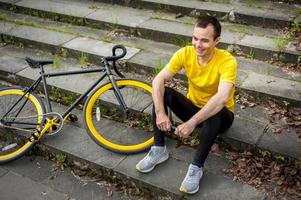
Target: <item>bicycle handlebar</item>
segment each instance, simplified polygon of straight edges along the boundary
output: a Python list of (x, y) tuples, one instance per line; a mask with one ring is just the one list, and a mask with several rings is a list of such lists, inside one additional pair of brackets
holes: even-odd
[[(117, 70), (116, 63), (117, 60), (122, 58), (126, 55), (127, 51), (125, 47), (122, 45), (116, 45), (112, 48), (112, 52), (113, 56), (105, 57), (103, 58), (107, 61), (113, 61), (113, 66), (114, 70), (118, 75), (119, 76), (123, 78), (125, 77), (121, 72)], [(116, 51), (117, 49), (121, 49), (123, 51), (121, 55), (116, 56)]]
[[(113, 56), (109, 56), (104, 58), (108, 61), (115, 61), (122, 58), (126, 55), (127, 51), (125, 47), (122, 45), (116, 45), (112, 48), (112, 52)], [(116, 56), (116, 51), (117, 49), (121, 49), (123, 51), (121, 55)]]

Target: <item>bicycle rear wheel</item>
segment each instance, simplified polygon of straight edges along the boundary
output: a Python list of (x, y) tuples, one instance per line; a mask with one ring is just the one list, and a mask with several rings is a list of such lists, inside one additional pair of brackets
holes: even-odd
[(0, 164), (8, 162), (17, 159), (23, 155), (34, 145), (34, 141), (29, 140), (35, 130), (40, 128), (40, 126), (45, 108), (39, 97), (32, 93), (26, 94), (20, 89), (16, 88), (5, 88), (0, 90)]
[(128, 154), (131, 153), (137, 153), (146, 150), (152, 145), (153, 141), (151, 117), (152, 107), (153, 106), (151, 94), (152, 90), (151, 86), (143, 82), (131, 79), (123, 79), (115, 81), (119, 88), (126, 105), (129, 109), (128, 117), (126, 118), (120, 105), (114, 93), (112, 84), (109, 82), (99, 87), (89, 98), (86, 102), (84, 110), (85, 125), (88, 133), (95, 142), (105, 148), (115, 152)]

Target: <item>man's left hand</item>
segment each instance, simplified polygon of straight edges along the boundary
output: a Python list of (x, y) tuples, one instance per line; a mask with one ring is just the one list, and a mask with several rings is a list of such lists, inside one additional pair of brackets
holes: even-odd
[(196, 126), (192, 123), (189, 121), (186, 122), (178, 126), (175, 131), (177, 135), (178, 135), (183, 138), (187, 138), (192, 132), (195, 128)]

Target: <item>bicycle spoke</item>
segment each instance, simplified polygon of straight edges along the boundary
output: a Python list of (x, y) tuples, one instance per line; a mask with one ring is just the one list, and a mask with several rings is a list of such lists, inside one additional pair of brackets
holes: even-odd
[(19, 89), (9, 88), (0, 91), (0, 162), (13, 159), (23, 154), (30, 146), (29, 139), (32, 135), (36, 129), (40, 127), (41, 119), (42, 121), (43, 110), (40, 103), (35, 99), (37, 98), (31, 95), (32, 94), (24, 95), (23, 91)]

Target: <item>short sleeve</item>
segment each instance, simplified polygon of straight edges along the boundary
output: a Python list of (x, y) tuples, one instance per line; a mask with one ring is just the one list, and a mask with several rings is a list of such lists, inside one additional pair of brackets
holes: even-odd
[(185, 48), (182, 48), (178, 50), (172, 57), (169, 62), (165, 67), (166, 69), (174, 74), (178, 73), (182, 68), (184, 64), (185, 52)]
[(223, 62), (221, 64), (219, 74), (220, 72), (220, 82), (229, 82), (234, 84), (235, 85), (237, 73), (237, 62), (235, 58), (231, 55)]

